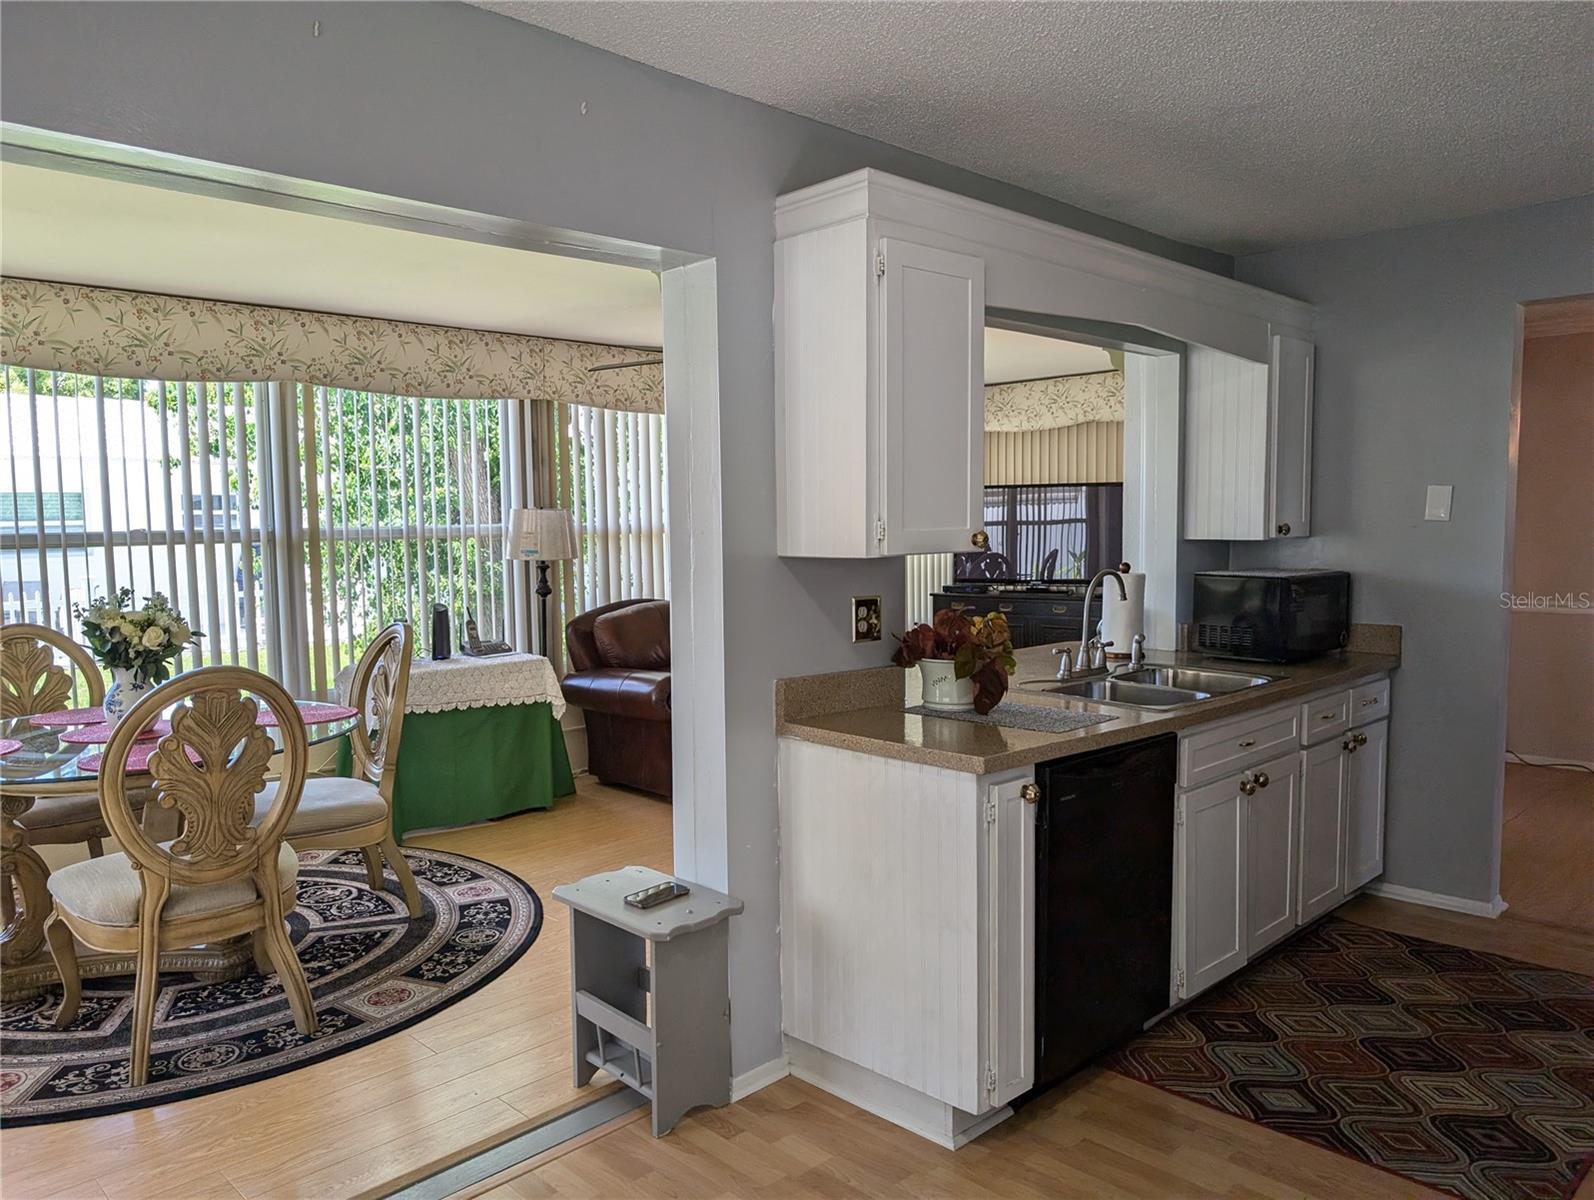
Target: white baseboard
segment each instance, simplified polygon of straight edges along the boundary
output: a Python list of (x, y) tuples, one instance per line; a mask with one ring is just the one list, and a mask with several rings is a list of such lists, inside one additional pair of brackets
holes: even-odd
[(1365, 893), (1392, 900), (1493, 919), (1498, 917), (1508, 908), (1508, 904), (1498, 895), (1491, 901), (1481, 901), (1375, 881), (1364, 889)]
[(1527, 754), (1508, 751), (1505, 762), (1548, 767), (1556, 769), (1573, 770), (1594, 770), (1594, 761), (1586, 761), (1563, 757)]
[(731, 1102), (736, 1102), (774, 1083), (790, 1074), (790, 1064), (784, 1054), (739, 1075), (734, 1076), (731, 1081)]
[(1008, 1105), (975, 1116), (788, 1035), (786, 1045), (792, 1075), (858, 1107), (948, 1149), (956, 1150), (1013, 1114)]

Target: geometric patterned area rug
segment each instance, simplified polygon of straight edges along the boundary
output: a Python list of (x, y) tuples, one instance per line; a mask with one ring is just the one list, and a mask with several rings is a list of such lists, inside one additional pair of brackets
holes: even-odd
[(182, 972), (161, 975), (148, 1085), (128, 1089), (132, 975), (84, 980), (83, 1003), (71, 1028), (57, 1032), (52, 1021), (61, 996), (59, 987), (0, 1007), (0, 1124), (16, 1126), (95, 1116), (169, 1102), (237, 1086), (309, 1065), (391, 1035), (478, 990), (511, 966), (536, 940), (542, 924), (542, 903), (529, 886), (507, 871), (468, 857), (434, 850), (405, 849), (423, 898), (423, 915), (411, 922), (395, 877), (386, 871), (383, 892), (370, 891), (359, 851), (301, 851), (296, 906), (289, 918), (290, 933), (313, 994), (320, 1029), (310, 1039), (298, 1034), (276, 975), (249, 974), (226, 982), (205, 982)]
[(1594, 1160), (1594, 979), (1330, 918), (1185, 1007), (1110, 1056), (1100, 1064), (1125, 1075), (1468, 1200), (1559, 1200), (1572, 1194)]

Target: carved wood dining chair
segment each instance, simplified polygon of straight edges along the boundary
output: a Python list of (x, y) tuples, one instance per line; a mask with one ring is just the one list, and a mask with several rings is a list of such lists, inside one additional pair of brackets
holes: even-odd
[[(360, 720), (350, 734), (355, 772), (352, 778), (320, 777), (306, 780), (303, 797), (285, 835), (297, 849), (359, 849), (363, 851), (369, 886), (376, 892), (383, 891), (383, 858), (395, 872), (411, 918), (421, 915), (420, 891), (393, 833), (392, 804), (413, 650), (413, 635), (407, 622), (394, 622), (377, 635), (362, 656), (352, 680), (349, 704), (360, 711)], [(268, 784), (257, 809), (263, 813), (272, 793)]]
[[(105, 677), (88, 650), (52, 628), (30, 623), (13, 623), (0, 627), (0, 719), (27, 716), (74, 707), (75, 675), (82, 683), (84, 704), (97, 707), (104, 700)], [(30, 809), (17, 820), (27, 833), (30, 845), (87, 843), (91, 857), (103, 854), (103, 840), (109, 833), (101, 815), (97, 794), (91, 791), (78, 794), (37, 797)], [(141, 798), (135, 796), (135, 805), (141, 806)]]
[[(300, 799), (309, 755), (305, 727), (292, 719), (281, 721), (281, 772), (263, 820), (255, 824), (256, 802), (276, 750), (267, 731), (256, 723), (260, 698), (277, 714), (293, 712), (293, 699), (273, 680), (242, 668), (217, 666), (183, 674), (145, 695), (118, 724), (103, 754), (99, 794), (102, 812), (124, 851), (55, 870), (47, 884), (56, 904), (45, 933), (65, 991), (55, 1023), (65, 1029), (78, 1011), (82, 989), (73, 936), (95, 950), (136, 955), (129, 1086), (148, 1082), (160, 953), (248, 934), (254, 936), (257, 956), (275, 967), (299, 1031), (308, 1037), (318, 1027), (311, 994), (286, 929), (285, 916), (294, 904), (299, 858), (283, 837)], [(140, 826), (127, 799), (125, 766), (138, 734), (172, 704), (171, 732), (160, 739), (149, 759), (149, 803), (178, 810), (179, 834), (173, 842), (157, 843)]]

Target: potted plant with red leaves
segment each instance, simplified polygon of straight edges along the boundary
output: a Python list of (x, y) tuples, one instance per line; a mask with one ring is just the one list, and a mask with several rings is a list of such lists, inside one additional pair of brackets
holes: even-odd
[(918, 624), (901, 636), (892, 662), (905, 669), (917, 665), (921, 671), (923, 706), (933, 710), (990, 712), (1006, 692), (1010, 673), (1016, 666), (1008, 623), (1004, 615), (969, 616), (949, 608), (934, 613), (933, 624)]

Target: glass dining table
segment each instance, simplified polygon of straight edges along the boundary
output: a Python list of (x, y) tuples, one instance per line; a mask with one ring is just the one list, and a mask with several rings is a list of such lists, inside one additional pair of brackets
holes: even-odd
[[(96, 793), (99, 783), (98, 764), (103, 749), (99, 712), (89, 709), (0, 719), (0, 884), (4, 900), (0, 938), (0, 992), (9, 997), (29, 994), (57, 981), (52, 960), (44, 948), (43, 926), (51, 906), (47, 886), (49, 867), (30, 844), (22, 819), (42, 797)], [(301, 700), (299, 707), (310, 745), (334, 741), (348, 735), (359, 719), (353, 709)], [(182, 961), (162, 965), (222, 976), (244, 969), (250, 958), (247, 943), (180, 952)], [(148, 750), (157, 745), (158, 737), (136, 743), (126, 773), (130, 786), (147, 773)], [(281, 730), (274, 717), (263, 711), (260, 722), (278, 748), (282, 745)], [(115, 973), (115, 964), (101, 963), (97, 973)], [(156, 814), (148, 805), (144, 818), (147, 829)]]

